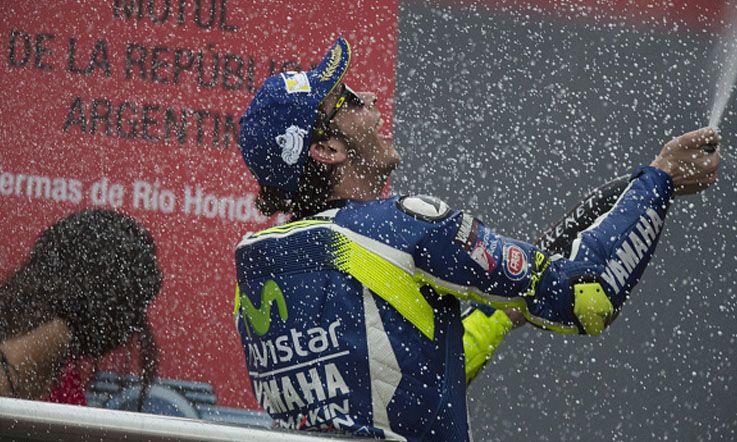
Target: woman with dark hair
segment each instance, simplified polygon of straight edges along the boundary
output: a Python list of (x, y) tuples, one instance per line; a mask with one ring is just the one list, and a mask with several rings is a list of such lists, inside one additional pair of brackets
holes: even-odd
[(112, 211), (99, 209), (82, 211), (65, 217), (45, 230), (37, 240), (27, 261), (0, 287), (0, 395), (29, 399), (47, 399), (57, 383), (64, 363), (88, 357), (98, 359), (104, 354), (138, 337), (143, 385), (139, 408), (147, 388), (155, 377), (158, 364), (158, 352), (146, 314), (148, 305), (159, 292), (162, 278), (155, 254), (155, 244), (149, 232), (131, 217)]

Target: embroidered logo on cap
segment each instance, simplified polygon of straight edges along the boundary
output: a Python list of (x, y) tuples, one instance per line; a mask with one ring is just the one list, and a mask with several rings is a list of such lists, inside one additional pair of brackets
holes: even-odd
[(291, 71), (280, 74), (285, 83), (285, 86), (287, 93), (299, 93), (297, 92), (307, 93), (311, 91), (311, 87), (307, 76), (305, 72), (295, 72)]
[(276, 141), (282, 150), (281, 157), (286, 164), (291, 165), (296, 164), (304, 147), (304, 136), (307, 135), (307, 131), (295, 125), (293, 125), (286, 129), (285, 133), (277, 136)]
[(326, 81), (330, 79), (334, 74), (340, 63), (343, 52), (343, 48), (339, 45), (335, 45), (332, 49), (330, 53), (330, 58), (326, 67), (324, 71), (320, 74), (319, 79), (322, 81)]

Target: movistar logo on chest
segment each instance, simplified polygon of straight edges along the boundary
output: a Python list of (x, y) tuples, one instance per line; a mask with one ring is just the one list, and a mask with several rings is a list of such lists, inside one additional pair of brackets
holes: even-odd
[(285, 297), (281, 289), (274, 280), (267, 280), (261, 290), (261, 302), (258, 310), (247, 296), (237, 291), (240, 302), (240, 309), (244, 318), (258, 336), (252, 338), (249, 331), (247, 343), (247, 360), (256, 398), (263, 408), (272, 415), (284, 415), (274, 417), (276, 426), (295, 429), (340, 429), (353, 427), (354, 423), (350, 408), (350, 388), (342, 371), (341, 359), (350, 355), (350, 349), (340, 350), (341, 319), (337, 318), (325, 326), (317, 326), (305, 329), (290, 328), (280, 335), (270, 334), (272, 306), (275, 302), (280, 319), (286, 322), (288, 313)]
[(617, 291), (621, 290), (624, 286), (628, 278), (643, 258), (647, 256), (651, 247), (653, 247), (663, 226), (664, 222), (655, 210), (648, 208), (646, 212), (647, 216), (641, 216), (638, 223), (615, 253), (618, 259), (612, 259), (608, 260), (605, 270), (601, 275), (605, 282)]
[(274, 280), (267, 280), (261, 290), (261, 300), (260, 307), (256, 309), (247, 295), (239, 293), (241, 288), (237, 287), (238, 292), (241, 302), (241, 309), (247, 320), (257, 335), (263, 336), (269, 331), (271, 323), (271, 307), (273, 302), (276, 302), (279, 316), (283, 322), (288, 319), (288, 312), (286, 302), (282, 291)]
[(326, 328), (318, 326), (302, 331), (292, 328), (287, 333), (268, 339), (260, 339), (256, 342), (248, 342), (248, 350), (249, 360), (255, 367), (265, 367), (292, 362), (296, 358), (301, 358), (318, 356), (329, 350), (338, 350), (340, 346), (338, 335), (338, 330), (341, 324), (340, 319), (336, 319)]

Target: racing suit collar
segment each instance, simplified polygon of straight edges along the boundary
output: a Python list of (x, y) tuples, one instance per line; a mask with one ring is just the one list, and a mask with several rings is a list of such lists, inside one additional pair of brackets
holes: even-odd
[(325, 213), (328, 212), (333, 212), (333, 209), (339, 209), (344, 207), (352, 200), (346, 199), (337, 199), (328, 201), (324, 204), (317, 210), (302, 217), (298, 218), (294, 218), (293, 221), (304, 219), (319, 217), (328, 217), (332, 218), (334, 215), (334, 213)]

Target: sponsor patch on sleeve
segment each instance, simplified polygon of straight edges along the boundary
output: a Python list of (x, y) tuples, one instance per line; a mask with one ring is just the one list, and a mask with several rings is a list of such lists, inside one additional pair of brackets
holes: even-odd
[(425, 221), (434, 222), (440, 221), (447, 218), (453, 212), (446, 203), (439, 199), (428, 195), (419, 195), (417, 196), (409, 196), (403, 197), (397, 201), (397, 205), (400, 210), (414, 217)]
[(482, 240), (477, 240), (473, 250), (469, 252), (470, 258), (474, 261), (488, 273), (495, 269), (497, 264), (493, 254), (496, 247), (495, 241), (490, 247)]
[(503, 268), (505, 273), (508, 278), (514, 281), (520, 280), (528, 274), (528, 258), (525, 252), (518, 246), (514, 244), (508, 243), (504, 245), (502, 257), (503, 259)]
[(462, 213), (461, 219), (458, 230), (455, 235), (453, 241), (462, 247), (465, 251), (470, 252), (472, 247), (476, 242), (478, 235), (479, 221), (472, 216), (466, 213)]
[(453, 239), (453, 242), (463, 248), (470, 258), (488, 273), (496, 268), (498, 260), (495, 256), (498, 242), (495, 236), (491, 230), (484, 227), (478, 219), (466, 213), (462, 213), (458, 229)]
[(552, 261), (545, 254), (539, 251), (534, 251), (533, 256), (534, 268), (530, 270), (531, 275), (529, 288), (525, 294), (527, 296), (535, 296), (536, 294), (537, 288), (543, 275), (550, 265)]

